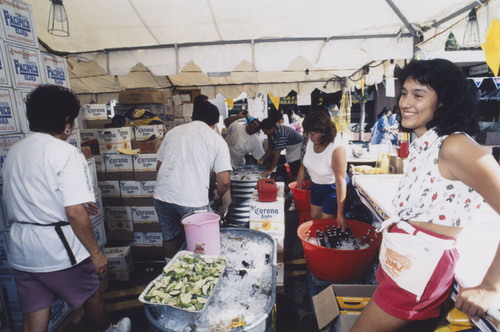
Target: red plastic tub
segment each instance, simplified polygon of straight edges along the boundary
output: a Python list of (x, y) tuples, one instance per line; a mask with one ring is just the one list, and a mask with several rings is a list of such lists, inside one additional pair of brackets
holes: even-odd
[(292, 193), (294, 200), (295, 209), (300, 212), (311, 212), (310, 191), (311, 185), (310, 181), (305, 181), (304, 189), (297, 189), (297, 181), (292, 181), (294, 182), (289, 183), (288, 187), (289, 187)]
[(356, 250), (342, 250), (323, 247), (311, 243), (306, 240), (306, 233), (311, 230), (311, 234), (315, 234), (317, 229), (324, 231), (327, 225), (331, 227), (333, 225), (338, 226), (336, 219), (317, 219), (302, 223), (298, 228), (297, 232), (303, 246), (307, 267), (310, 273), (319, 278), (330, 282), (345, 283), (360, 281), (371, 273), (373, 263), (381, 243), (382, 235), (376, 232), (374, 227), (366, 223), (354, 220), (346, 220), (355, 238), (361, 238), (367, 234), (369, 229), (372, 230), (369, 238), (374, 240), (372, 245), (368, 248)]

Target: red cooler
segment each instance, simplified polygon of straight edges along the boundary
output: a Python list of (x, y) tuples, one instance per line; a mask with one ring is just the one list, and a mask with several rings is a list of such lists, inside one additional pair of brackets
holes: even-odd
[(260, 179), (257, 183), (257, 187), (259, 199), (260, 202), (273, 202), (277, 200), (277, 195), (278, 189), (274, 179)]

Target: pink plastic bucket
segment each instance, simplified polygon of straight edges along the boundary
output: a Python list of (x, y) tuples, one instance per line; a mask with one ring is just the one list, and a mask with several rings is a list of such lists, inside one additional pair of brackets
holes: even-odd
[(220, 215), (212, 212), (200, 212), (185, 216), (182, 220), (185, 232), (187, 245), (187, 249), (192, 252), (209, 255), (220, 255), (220, 230), (219, 232)]

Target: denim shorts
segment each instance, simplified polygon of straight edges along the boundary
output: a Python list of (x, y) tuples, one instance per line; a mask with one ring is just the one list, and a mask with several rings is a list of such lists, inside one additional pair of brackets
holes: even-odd
[(89, 257), (87, 259), (72, 267), (58, 271), (42, 273), (34, 273), (16, 270), (15, 269), (16, 287), (22, 312), (25, 313), (35, 312), (50, 307), (55, 300), (59, 297), (66, 301), (72, 309), (77, 309), (91, 296), (99, 289), (99, 282), (98, 277), (95, 273), (95, 266)]
[(168, 241), (172, 240), (178, 236), (183, 232), (183, 228), (181, 222), (184, 216), (192, 213), (199, 212), (211, 212), (212, 210), (209, 205), (198, 207), (187, 207), (165, 202), (155, 199), (154, 202), (154, 206), (158, 216), (162, 231), (163, 241)]
[[(326, 214), (332, 215), (336, 215), (338, 207), (337, 204), (337, 197), (336, 184), (317, 184), (311, 181), (311, 205), (322, 206), (322, 212)], [(349, 178), (346, 174), (346, 183), (349, 183)]]

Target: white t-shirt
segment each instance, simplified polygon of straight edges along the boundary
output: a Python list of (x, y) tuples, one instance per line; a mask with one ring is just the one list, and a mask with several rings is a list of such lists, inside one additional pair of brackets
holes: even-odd
[(231, 170), (230, 156), (228, 147), (224, 139), (206, 124), (200, 121), (195, 121), (175, 127), (167, 133), (157, 154), (158, 161), (162, 162), (157, 177), (154, 198), (166, 202), (189, 207), (197, 207), (209, 205), (208, 191), (210, 182), (209, 176), (212, 169), (217, 173)]
[(263, 146), (256, 134), (252, 135), (246, 134), (245, 125), (236, 121), (234, 121), (227, 129), (226, 142), (229, 148), (231, 160), (231, 166), (235, 169), (245, 165), (245, 155), (250, 154), (257, 159), (260, 159), (265, 153)]
[(313, 142), (309, 140), (307, 143), (306, 150), (303, 161), (304, 166), (306, 167), (312, 181), (317, 184), (331, 184), (335, 183), (335, 175), (332, 168), (332, 155), (334, 151), (337, 147), (341, 146), (341, 140), (337, 138), (327, 146), (323, 152), (319, 153), (314, 152), (314, 146)]
[[(4, 187), (4, 201), (6, 205), (8, 218), (11, 222), (16, 221), (43, 224), (50, 224), (62, 221), (68, 221), (65, 211), (65, 207), (90, 202), (96, 202), (89, 175), (86, 161), (82, 153), (73, 146), (48, 134), (40, 133), (32, 133), (24, 139), (18, 142), (11, 147), (6, 158), (3, 169)], [(62, 243), (53, 226), (44, 226), (30, 225), (14, 222), (10, 228), (9, 255), (9, 262), (12, 267), (19, 270), (31, 272), (47, 272), (56, 271), (71, 267), (69, 257)], [(78, 263), (89, 257), (89, 253), (75, 235), (70, 225), (61, 227)]]

